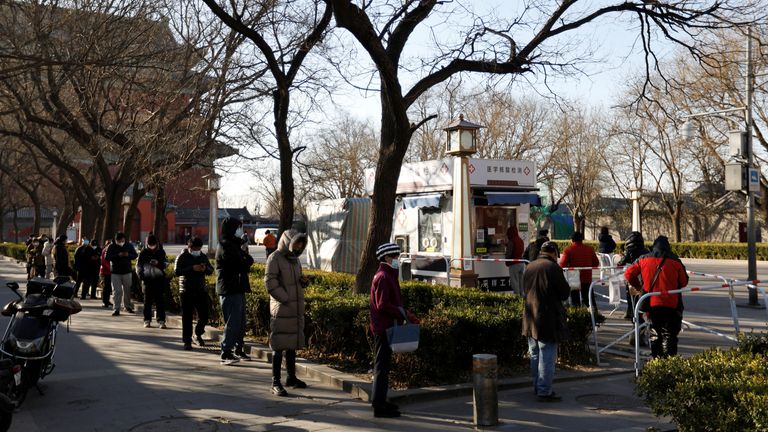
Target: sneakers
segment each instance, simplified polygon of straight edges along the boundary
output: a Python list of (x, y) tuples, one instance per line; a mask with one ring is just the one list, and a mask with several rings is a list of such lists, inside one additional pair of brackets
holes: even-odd
[(554, 392), (553, 392), (548, 395), (544, 396), (537, 396), (537, 400), (540, 402), (560, 402), (562, 399), (562, 397)]
[(183, 349), (186, 351), (191, 351), (193, 349), (191, 343), (186, 343), (183, 345)]
[(151, 322), (149, 321), (144, 321), (144, 328), (150, 328), (151, 326)]
[(307, 384), (301, 380), (295, 377), (289, 377), (286, 381), (286, 386), (301, 389), (307, 388)]
[(126, 312), (131, 314), (135, 313), (134, 312), (133, 308), (127, 307), (125, 307)]
[(159, 328), (162, 329), (167, 329), (167, 327), (164, 321), (160, 321), (158, 322), (159, 324)]
[(279, 383), (273, 383), (271, 390), (271, 392), (275, 395), (280, 397), (284, 397), (288, 395), (287, 391), (285, 389), (282, 385), (282, 384), (278, 382)]
[(241, 360), (246, 361), (250, 361), (251, 357), (247, 354), (245, 353), (244, 348), (240, 347), (235, 349), (234, 356)]
[(120, 311), (118, 310), (116, 310), (110, 315), (114, 316), (118, 316), (120, 315)]
[(224, 351), (221, 355), (221, 364), (224, 365), (231, 365), (236, 363), (240, 361), (241, 360), (233, 355), (232, 351)]
[(203, 347), (205, 346), (205, 342), (203, 339), (202, 335), (196, 335), (195, 340), (198, 346)]

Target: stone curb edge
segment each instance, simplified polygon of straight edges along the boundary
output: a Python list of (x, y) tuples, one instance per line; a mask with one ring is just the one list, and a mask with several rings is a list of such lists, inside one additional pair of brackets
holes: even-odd
[[(307, 377), (319, 381), (323, 384), (349, 394), (356, 398), (366, 402), (370, 401), (371, 383), (356, 376), (339, 371), (328, 366), (313, 363), (298, 357), (297, 362), (297, 373), (303, 377)], [(426, 387), (396, 391), (390, 390), (388, 400), (394, 403), (405, 404), (432, 401), (473, 394), (473, 388), (471, 382), (453, 385)], [(619, 375), (633, 373), (632, 369), (612, 369), (594, 373), (575, 373), (555, 378), (553, 382), (560, 383), (590, 379), (596, 379)], [(268, 346), (252, 342), (246, 344), (246, 350), (253, 358), (271, 364), (272, 352)], [(529, 387), (531, 385), (528, 377), (499, 380), (498, 391)], [(221, 341), (223, 331), (215, 328), (206, 328), (205, 337), (210, 341), (216, 343)], [(174, 327), (182, 328), (181, 317), (173, 314), (166, 314), (166, 323)], [(135, 304), (136, 314), (139, 318), (144, 306), (140, 304)], [(3, 260), (18, 261), (10, 257), (2, 256)]]

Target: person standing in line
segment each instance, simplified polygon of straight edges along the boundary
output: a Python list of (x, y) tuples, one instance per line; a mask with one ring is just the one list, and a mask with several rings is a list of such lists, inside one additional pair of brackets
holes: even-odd
[(616, 247), (616, 243), (613, 238), (610, 234), (608, 226), (602, 226), (598, 238), (599, 243), (598, 248), (598, 252), (604, 254), (611, 254), (615, 251)]
[(522, 335), (528, 338), (530, 362), (534, 390), (540, 402), (557, 402), (563, 399), (552, 390), (552, 382), (554, 377), (558, 345), (567, 336), (566, 312), (562, 302), (569, 298), (570, 287), (557, 260), (559, 252), (557, 244), (553, 242), (545, 242), (541, 248), (539, 258), (529, 264), (524, 273), (525, 300)]
[(537, 233), (537, 237), (535, 241), (529, 244), (526, 248), (523, 254), (523, 259), (524, 259), (530, 262), (535, 260), (538, 258), (540, 250), (542, 244), (550, 240), (548, 236), (548, 229), (540, 229)]
[(138, 255), (134, 247), (131, 243), (126, 241), (125, 233), (119, 232), (114, 236), (114, 241), (107, 250), (106, 254), (106, 258), (110, 263), (112, 289), (114, 297), (114, 307), (112, 316), (120, 316), (120, 310), (124, 303), (125, 312), (134, 313), (131, 297), (131, 289), (133, 282), (133, 278), (132, 261), (136, 259)]
[(304, 290), (309, 282), (302, 274), (300, 257), (307, 245), (307, 236), (291, 228), (282, 234), (277, 250), (268, 257), (266, 265), (265, 283), (270, 296), (270, 309), (271, 313), (269, 346), (273, 350), (272, 373), (272, 393), (278, 396), (288, 396), (281, 382), (281, 370), (283, 355), (285, 353), (287, 375), (286, 386), (297, 388), (307, 388), (306, 383), (296, 377), (296, 350), (304, 347), (306, 343), (304, 332), (305, 313)]
[(54, 246), (53, 239), (46, 237), (43, 248), (43, 255), (45, 259), (46, 268), (45, 269), (45, 278), (51, 279), (54, 273), (54, 265), (53, 252)]
[(246, 322), (245, 303), (245, 292), (251, 292), (249, 277), (250, 269), (254, 261), (252, 257), (247, 251), (247, 245), (242, 244), (242, 228), (241, 223), (238, 219), (228, 217), (222, 222), (221, 237), (216, 253), (216, 273), (217, 277), (216, 290), (220, 302), (225, 325), (224, 338), (221, 344), (221, 365), (231, 365), (241, 360), (250, 360), (244, 349), (244, 339)]
[(658, 296), (653, 296), (646, 300), (649, 304), (648, 317), (650, 321), (650, 336), (651, 354), (653, 358), (676, 356), (678, 349), (678, 334), (680, 333), (683, 315), (683, 301), (681, 293), (673, 294), (667, 294), (667, 292), (681, 289), (687, 286), (689, 279), (685, 267), (677, 255), (672, 252), (668, 238), (660, 235), (654, 242), (650, 253), (641, 257), (631, 266), (625, 270), (625, 277), (632, 288), (632, 294), (638, 296), (646, 293), (655, 292), (662, 294)]
[[(517, 224), (513, 222), (507, 230), (507, 236), (508, 240), (506, 248), (505, 259), (522, 259), (524, 252), (524, 243), (518, 232)], [(514, 262), (506, 261), (509, 271), (509, 289), (519, 295), (523, 295), (522, 284), (522, 279), (525, 266), (524, 262)]]
[(205, 346), (203, 335), (207, 324), (210, 299), (207, 290), (206, 276), (213, 274), (214, 270), (207, 256), (202, 253), (203, 242), (200, 238), (194, 237), (189, 240), (188, 245), (176, 259), (175, 268), (175, 273), (179, 278), (179, 290), (181, 299), (182, 319), (182, 338), (184, 350), (192, 350), (192, 326), (193, 316), (196, 310), (198, 319), (194, 331), (196, 343), (201, 347)]
[(269, 258), (270, 255), (276, 251), (277, 245), (277, 239), (273, 233), (269, 230), (267, 230), (264, 237), (263, 242), (266, 252), (266, 258)]
[(400, 265), (399, 256), (401, 251), (398, 245), (393, 243), (384, 243), (377, 248), (376, 255), (379, 262), (379, 267), (373, 279), (370, 292), (370, 329), (374, 336), (374, 361), (372, 395), (372, 405), (374, 413), (374, 417), (389, 418), (399, 417), (401, 414), (397, 405), (387, 402), (392, 353), (386, 333), (387, 329), (406, 319), (413, 323), (419, 323), (418, 319), (405, 309), (402, 301), (399, 280), (399, 271)]
[(151, 328), (153, 303), (156, 309), (156, 318), (159, 328), (163, 329), (167, 328), (165, 324), (165, 309), (164, 298), (166, 278), (165, 277), (165, 270), (167, 263), (167, 256), (155, 235), (149, 235), (146, 240), (146, 246), (139, 254), (136, 267), (139, 278), (143, 284), (144, 304), (143, 312), (144, 316), (144, 328)]
[(45, 258), (43, 255), (43, 242), (38, 238), (34, 238), (33, 240), (27, 248), (27, 262), (29, 270), (28, 271), (28, 279), (35, 277), (43, 277), (45, 272)]
[(32, 260), (30, 256), (31, 250), (35, 236), (31, 233), (25, 241), (26, 251), (26, 255), (27, 259), (26, 264), (26, 272), (28, 280), (32, 278), (33, 271), (33, 267)]
[(102, 285), (102, 302), (104, 308), (109, 308), (114, 305), (110, 302), (110, 297), (112, 292), (111, 275), (111, 268), (110, 263), (106, 258), (106, 254), (107, 250), (112, 243), (107, 239), (100, 255), (100, 268), (99, 273), (101, 277)]
[(101, 264), (102, 249), (99, 245), (99, 241), (97, 239), (93, 239), (90, 243), (91, 251), (87, 265), (88, 269), (88, 285), (85, 285), (80, 299), (85, 299), (88, 294), (91, 300), (96, 299), (96, 291), (99, 281), (99, 275)]
[(74, 289), (74, 297), (78, 297), (78, 292), (82, 287), (81, 299), (84, 299), (87, 291), (90, 285), (90, 280), (89, 278), (91, 274), (90, 270), (91, 258), (93, 255), (93, 250), (90, 245), (90, 240), (82, 237), (80, 246), (75, 250), (74, 257), (74, 263), (73, 268), (75, 272), (75, 277), (76, 281)]
[(67, 240), (67, 236), (63, 234), (58, 237), (54, 243), (54, 276), (63, 276), (72, 277), (74, 272), (70, 266), (69, 259), (69, 253), (66, 246)]
[[(565, 248), (558, 264), (562, 267), (589, 267), (596, 268), (600, 266), (597, 256), (592, 248), (583, 244), (584, 236), (582, 232), (574, 232), (571, 238), (572, 244)], [(575, 290), (571, 292), (571, 303), (575, 306), (589, 306), (590, 302), (589, 295), (589, 290), (592, 280), (592, 270), (580, 270), (580, 280), (581, 286), (579, 290)]]

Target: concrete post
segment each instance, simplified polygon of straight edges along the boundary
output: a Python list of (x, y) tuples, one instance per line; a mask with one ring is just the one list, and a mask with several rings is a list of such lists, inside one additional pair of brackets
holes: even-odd
[(497, 356), (489, 354), (477, 354), (473, 356), (473, 390), (474, 424), (477, 426), (494, 426), (498, 424), (498, 379)]

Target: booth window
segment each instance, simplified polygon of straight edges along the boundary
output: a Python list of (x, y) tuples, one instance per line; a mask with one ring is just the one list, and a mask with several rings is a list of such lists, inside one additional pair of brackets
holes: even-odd
[(507, 238), (506, 235), (507, 229), (513, 224), (517, 223), (517, 209), (514, 207), (492, 206), (476, 206), (475, 254), (481, 255), (485, 254), (504, 253), (506, 249)]
[(441, 210), (438, 208), (421, 208), (419, 211), (419, 227), (418, 231), (419, 237), (419, 252), (442, 252), (442, 225)]

